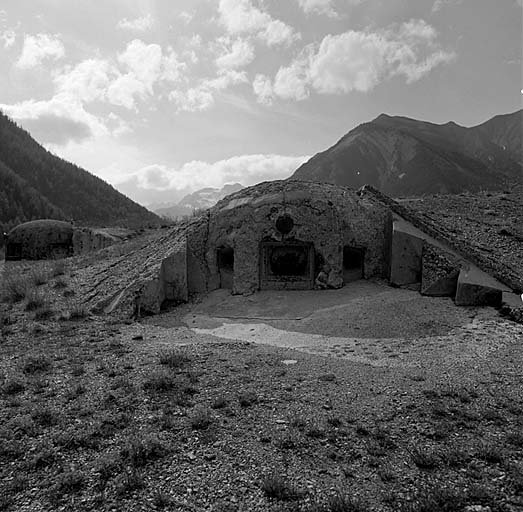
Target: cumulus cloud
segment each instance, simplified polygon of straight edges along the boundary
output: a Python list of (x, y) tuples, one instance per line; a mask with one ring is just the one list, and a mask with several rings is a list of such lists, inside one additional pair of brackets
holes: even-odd
[(308, 84), (309, 76), (306, 60), (298, 59), (293, 62), (287, 67), (280, 67), (275, 77), (273, 89), (276, 96), (285, 99), (303, 100), (310, 96)]
[(219, 69), (236, 69), (244, 67), (251, 63), (254, 59), (255, 56), (253, 44), (244, 39), (239, 38), (231, 42), (228, 38), (219, 40), (222, 45), (222, 53), (216, 58), (216, 64)]
[[(287, 99), (303, 100), (308, 97), (311, 90), (324, 94), (340, 94), (352, 92), (368, 92), (383, 81), (395, 76), (403, 76), (409, 84), (422, 78), (438, 65), (452, 61), (455, 57), (454, 53), (442, 49), (437, 41), (437, 31), (423, 20), (411, 20), (394, 28), (378, 31), (350, 31), (337, 35), (326, 35), (319, 45), (310, 45), (288, 66), (281, 67), (275, 77), (271, 95)], [(265, 98), (270, 94), (265, 90)]]
[(57, 88), (57, 92), (66, 94), (83, 102), (89, 102), (104, 99), (108, 85), (117, 74), (117, 70), (107, 60), (101, 59), (87, 59), (72, 67), (70, 66), (64, 68), (54, 76), (54, 82)]
[(149, 13), (145, 16), (130, 20), (126, 18), (119, 21), (116, 28), (133, 31), (144, 32), (152, 28), (154, 24), (154, 19)]
[(334, 9), (332, 4), (332, 0), (297, 0), (299, 5), (307, 15), (314, 14), (323, 14), (335, 18), (339, 16)]
[(218, 8), (221, 22), (225, 27), (228, 33), (232, 35), (249, 34), (255, 35), (269, 46), (282, 45), (289, 45), (300, 38), (300, 34), (296, 32), (293, 28), (280, 20), (275, 19), (267, 12), (255, 7), (251, 0), (220, 0)]
[[(8, 115), (25, 126), (26, 122), (35, 132), (40, 134), (40, 141), (60, 144), (66, 143), (68, 139), (79, 141), (89, 138), (94, 135), (104, 135), (108, 133), (108, 129), (100, 119), (86, 111), (82, 103), (76, 99), (64, 93), (59, 93), (49, 100), (27, 100), (12, 105), (0, 104), (0, 109)], [(67, 140), (66, 136), (68, 129), (71, 129), (71, 135)]]
[(122, 180), (127, 183), (126, 190), (130, 190), (129, 183), (133, 183), (135, 187), (149, 190), (153, 189), (159, 192), (182, 190), (187, 191), (194, 191), (206, 187), (213, 187), (220, 188), (227, 183), (239, 182), (246, 186), (252, 185), (263, 181), (287, 178), (303, 163), (311, 157), (307, 156), (288, 156), (272, 154), (253, 154), (237, 156), (211, 163), (197, 160), (186, 163), (178, 169), (170, 168), (164, 165), (149, 165), (139, 170), (133, 175)]
[(107, 61), (100, 59), (88, 59), (74, 66), (65, 67), (59, 72), (54, 75), (55, 92), (51, 99), (45, 100), (37, 100), (31, 99), (10, 105), (2, 104), (0, 108), (14, 119), (19, 121), (37, 137), (41, 142), (63, 145), (70, 141), (80, 142), (89, 138), (110, 135), (118, 136), (126, 132), (129, 128), (119, 117), (112, 113), (104, 118), (94, 115), (86, 109), (86, 104), (95, 101), (106, 101), (110, 84), (118, 77), (118, 70)]
[(39, 65), (45, 60), (58, 60), (65, 55), (65, 50), (63, 44), (57, 35), (53, 35), (41, 33), (36, 35), (25, 35), (21, 56), (16, 63), (16, 66), (22, 69), (28, 69)]
[(136, 39), (129, 43), (124, 51), (118, 55), (118, 61), (124, 69), (124, 73), (120, 74), (108, 87), (107, 96), (111, 103), (130, 109), (136, 108), (136, 99), (144, 100), (153, 95), (153, 86), (159, 82), (174, 82), (180, 79), (181, 72), (185, 69), (185, 64), (179, 61), (177, 55), (170, 46), (164, 54), (161, 46), (157, 44), (147, 44), (140, 40)]

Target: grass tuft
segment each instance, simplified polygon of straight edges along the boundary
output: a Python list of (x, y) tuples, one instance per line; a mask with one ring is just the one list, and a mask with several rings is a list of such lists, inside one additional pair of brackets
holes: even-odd
[(22, 276), (18, 275), (14, 275), (10, 276), (4, 276), (2, 300), (5, 302), (10, 304), (22, 301), (27, 296), (30, 289), (29, 284), (26, 278)]
[(43, 321), (52, 319), (55, 315), (55, 312), (50, 305), (45, 305), (35, 311), (35, 316), (34, 314), (35, 319), (39, 321)]
[(204, 430), (210, 427), (214, 420), (211, 411), (206, 407), (197, 407), (193, 412), (190, 418), (190, 423), (191, 427), (195, 430)]
[(127, 443), (120, 453), (123, 460), (128, 463), (131, 467), (136, 468), (143, 467), (149, 462), (163, 457), (169, 453), (169, 449), (167, 445), (158, 438), (157, 436), (149, 434), (142, 437), (141, 438), (135, 437), (128, 439)]
[(24, 362), (22, 369), (23, 373), (30, 375), (47, 371), (52, 367), (52, 363), (48, 357), (42, 354), (41, 355), (29, 356)]
[(262, 478), (260, 486), (265, 495), (269, 500), (288, 501), (298, 501), (301, 497), (302, 494), (295, 486), (280, 475), (276, 473), (273, 473)]
[(159, 358), (160, 364), (164, 365), (172, 369), (177, 369), (182, 367), (189, 362), (190, 362), (190, 358), (185, 354), (179, 351), (175, 350), (171, 350), (160, 353)]
[(440, 461), (440, 457), (436, 450), (432, 448), (420, 446), (417, 446), (412, 449), (411, 454), (412, 459), (415, 464), (421, 469), (435, 469), (439, 465)]

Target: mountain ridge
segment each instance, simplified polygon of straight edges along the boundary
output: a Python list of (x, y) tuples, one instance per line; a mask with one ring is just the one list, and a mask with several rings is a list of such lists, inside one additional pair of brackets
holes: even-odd
[(443, 124), (437, 124), (401, 116), (380, 115), (373, 120), (358, 126), (346, 134), (335, 144), (328, 149), (317, 154), (297, 169), (290, 179), (298, 179), (330, 182), (355, 188), (369, 184), (390, 195), (397, 196), (406, 196), (440, 193), (455, 193), (488, 189), (498, 189), (523, 175), (521, 160), (523, 109), (513, 113), (495, 117), (479, 125), (468, 128), (451, 121)]

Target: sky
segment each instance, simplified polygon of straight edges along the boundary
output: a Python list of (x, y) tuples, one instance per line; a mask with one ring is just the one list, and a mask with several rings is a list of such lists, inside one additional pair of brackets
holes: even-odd
[(382, 113), (405, 116), (437, 123), (453, 121), (465, 126), (476, 125), (498, 114), (512, 112), (522, 107), (522, 0), (8, 0), (0, 1), (0, 109), (28, 131), (50, 151), (89, 170), (141, 204), (175, 203), (187, 193), (207, 186), (219, 187), (236, 181), (246, 186), (267, 180), (285, 178), (311, 156), (330, 147), (348, 131)]

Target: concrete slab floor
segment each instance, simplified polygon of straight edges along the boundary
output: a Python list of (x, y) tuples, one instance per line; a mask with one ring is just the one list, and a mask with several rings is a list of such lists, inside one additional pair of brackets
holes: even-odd
[(456, 307), (450, 298), (424, 297), (413, 291), (389, 287), (384, 283), (361, 280), (353, 283), (339, 290), (317, 291), (266, 291), (247, 296), (232, 296), (228, 290), (218, 290), (203, 298), (199, 304), (185, 305), (180, 323), (180, 310), (168, 312), (143, 322), (142, 327), (145, 336), (152, 336), (166, 346), (200, 343), (213, 343), (241, 341), (287, 348), (328, 357), (340, 358), (367, 365), (382, 367), (418, 367), (470, 360), (487, 357), (502, 346), (523, 338), (523, 326), (501, 319), (494, 308)]

